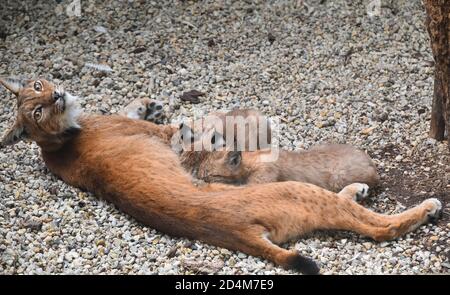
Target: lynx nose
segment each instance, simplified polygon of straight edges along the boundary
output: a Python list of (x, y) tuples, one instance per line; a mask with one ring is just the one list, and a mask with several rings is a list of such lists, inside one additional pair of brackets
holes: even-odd
[(56, 101), (63, 98), (64, 95), (62, 95), (64, 94), (58, 91), (55, 91), (53, 94), (53, 99)]

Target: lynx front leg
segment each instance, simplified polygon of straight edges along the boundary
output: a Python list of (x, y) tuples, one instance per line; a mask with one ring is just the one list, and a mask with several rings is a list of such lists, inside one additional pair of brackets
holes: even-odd
[(361, 183), (353, 183), (343, 188), (338, 194), (338, 196), (346, 198), (353, 200), (357, 202), (360, 202), (366, 199), (369, 195), (369, 187), (367, 184)]

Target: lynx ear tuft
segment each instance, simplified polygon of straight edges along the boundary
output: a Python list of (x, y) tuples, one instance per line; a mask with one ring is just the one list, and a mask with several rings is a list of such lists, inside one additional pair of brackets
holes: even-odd
[(10, 145), (13, 145), (25, 138), (25, 134), (24, 129), (22, 125), (16, 122), (6, 133), (3, 137), (0, 142), (0, 148)]
[(6, 88), (17, 96), (22, 88), (24, 88), (25, 84), (25, 81), (17, 78), (7, 77), (0, 77), (0, 84), (1, 84)]

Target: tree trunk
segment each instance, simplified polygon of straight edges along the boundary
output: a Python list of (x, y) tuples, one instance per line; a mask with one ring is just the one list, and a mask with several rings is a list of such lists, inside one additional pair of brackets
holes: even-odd
[[(435, 62), (435, 69), (434, 94), (432, 108), (432, 112), (430, 133), (430, 137), (440, 140), (444, 139), (445, 128), (448, 135), (450, 132), (450, 0), (423, 0), (427, 14), (426, 26), (431, 40), (431, 47)], [(448, 140), (450, 150), (450, 134)]]

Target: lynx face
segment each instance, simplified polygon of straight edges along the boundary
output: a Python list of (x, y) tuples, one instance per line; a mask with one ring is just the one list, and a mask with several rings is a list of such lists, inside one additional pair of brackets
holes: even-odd
[(203, 158), (198, 167), (197, 174), (197, 178), (198, 178), (207, 182), (218, 182), (232, 184), (239, 184), (245, 181), (247, 177), (246, 172), (242, 163), (242, 151), (216, 151), (214, 152), (210, 152)]
[(10, 145), (14, 144), (22, 139), (29, 139), (41, 143), (48, 143), (57, 141), (68, 132), (81, 127), (77, 124), (77, 119), (81, 112), (75, 97), (64, 91), (63, 88), (43, 79), (31, 80), (24, 81), (10, 78), (0, 78), (0, 83), (17, 96), (17, 114), (16, 121), (0, 142), (0, 146)]

